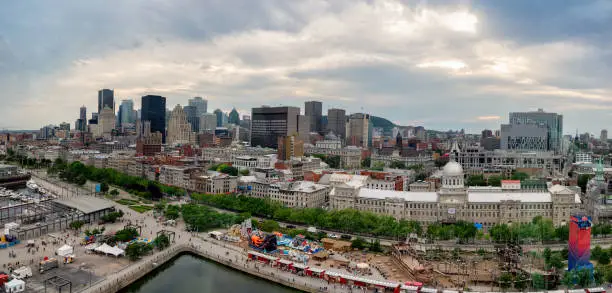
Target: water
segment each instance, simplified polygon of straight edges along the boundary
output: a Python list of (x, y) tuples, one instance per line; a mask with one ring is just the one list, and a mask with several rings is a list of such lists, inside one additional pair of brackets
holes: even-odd
[(242, 293), (260, 292), (273, 293), (291, 293), (302, 292), (296, 290), (281, 286), (277, 284), (250, 276), (246, 274), (189, 254), (184, 254), (168, 262), (148, 275), (120, 291), (122, 293), (158, 293), (181, 292), (195, 292), (202, 293), (212, 292)]

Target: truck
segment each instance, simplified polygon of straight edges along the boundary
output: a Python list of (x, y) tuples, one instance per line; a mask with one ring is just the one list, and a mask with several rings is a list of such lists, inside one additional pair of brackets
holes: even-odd
[(23, 279), (27, 278), (32, 277), (32, 271), (30, 267), (24, 266), (13, 271), (11, 277), (17, 279)]
[(53, 269), (58, 267), (59, 265), (57, 259), (53, 258), (49, 258), (44, 260), (39, 263), (40, 273), (44, 273), (45, 272)]

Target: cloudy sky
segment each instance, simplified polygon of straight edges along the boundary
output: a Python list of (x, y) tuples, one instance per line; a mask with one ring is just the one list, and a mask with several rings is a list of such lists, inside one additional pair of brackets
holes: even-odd
[(168, 98), (168, 107), (186, 103), (191, 96), (208, 97), (210, 110), (238, 108), (241, 113), (248, 114), (250, 108), (264, 104), (302, 106), (305, 100), (322, 100), (325, 108), (342, 107), (351, 112), (364, 111), (404, 125), (421, 125), (434, 129), (461, 129), (476, 132), (484, 128), (496, 128), (508, 119), (508, 112), (534, 110), (539, 108), (564, 114), (565, 133), (590, 131), (598, 134), (600, 129), (612, 127), (612, 1), (526, 0), (486, 1), (330, 0), (172, 0), (119, 0), (57, 1), (4, 1), (0, 16), (0, 128), (35, 129), (44, 124), (75, 121), (80, 105), (97, 108), (97, 89), (114, 87), (116, 99), (134, 98), (137, 107), (143, 94), (160, 94)]

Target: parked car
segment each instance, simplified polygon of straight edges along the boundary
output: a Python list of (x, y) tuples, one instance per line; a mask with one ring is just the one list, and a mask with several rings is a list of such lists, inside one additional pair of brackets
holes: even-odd
[(342, 235), (341, 234), (340, 238), (346, 240), (351, 240), (352, 238), (352, 236), (348, 235), (344, 235), (346, 234)]

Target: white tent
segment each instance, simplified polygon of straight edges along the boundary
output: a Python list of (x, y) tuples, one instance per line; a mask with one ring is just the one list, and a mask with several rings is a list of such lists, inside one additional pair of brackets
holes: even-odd
[(90, 244), (86, 246), (85, 245), (85, 249), (89, 251), (94, 250), (101, 245), (97, 243), (92, 243)]
[(14, 279), (6, 283), (5, 284), (6, 292), (12, 292), (10, 293), (17, 292), (24, 292), (25, 290), (25, 282), (22, 280), (16, 279)]
[(60, 256), (67, 256), (73, 254), (74, 251), (72, 246), (66, 245), (64, 245), (57, 250), (57, 255)]
[(98, 247), (94, 249), (95, 251), (103, 253), (108, 255), (109, 254), (116, 256), (118, 256), (124, 254), (124, 250), (121, 249), (116, 246), (114, 247), (112, 247), (105, 243)]

